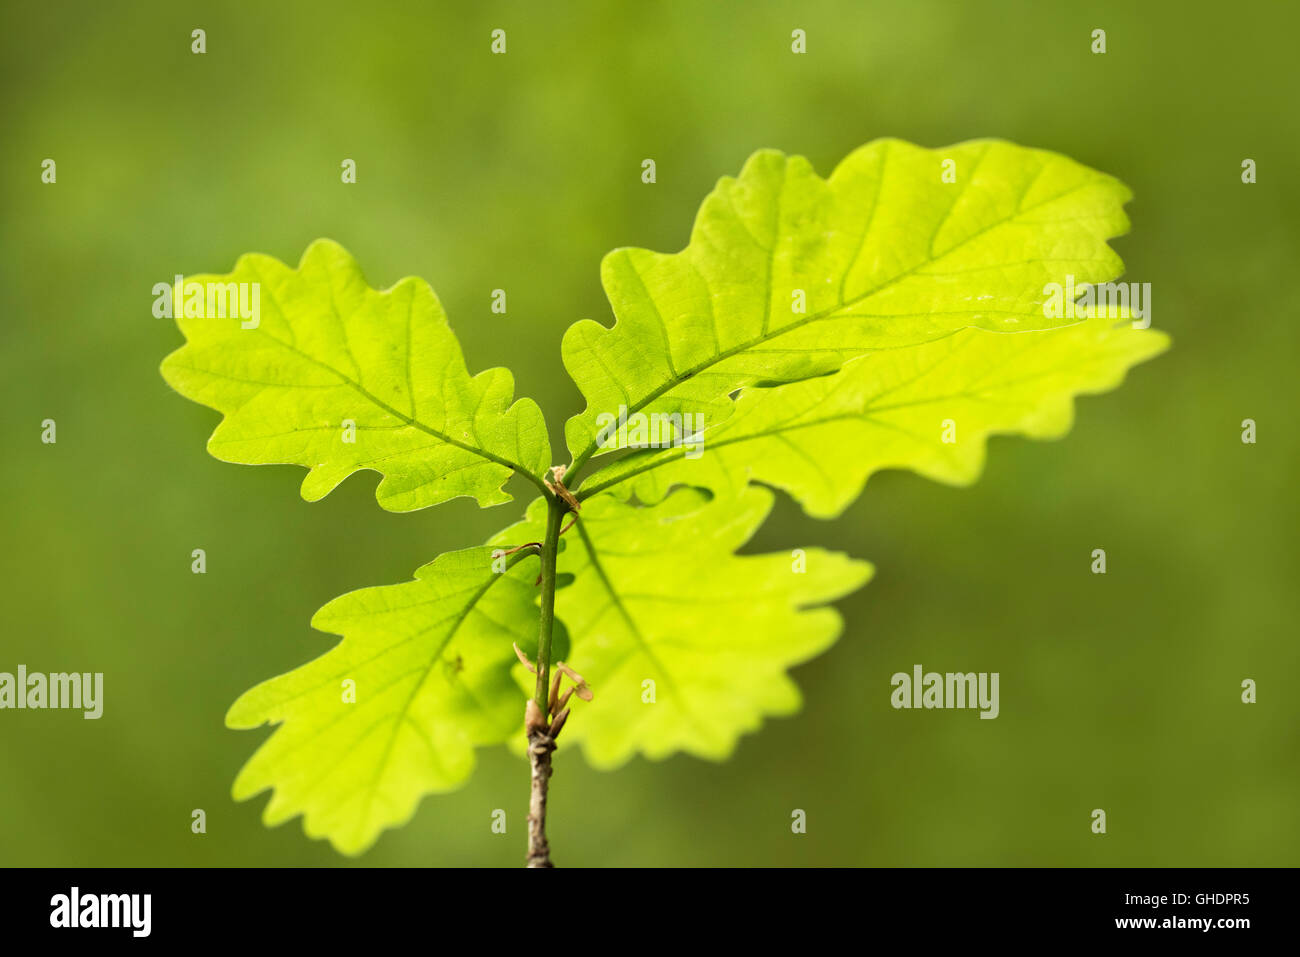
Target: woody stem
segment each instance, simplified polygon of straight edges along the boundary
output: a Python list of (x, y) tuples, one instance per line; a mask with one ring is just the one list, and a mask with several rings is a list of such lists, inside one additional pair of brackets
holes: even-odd
[[(546, 535), (540, 551), (541, 565), (541, 598), (535, 693), (532, 701), (544, 724), (549, 724), (549, 690), (558, 544), (562, 521), (567, 509), (566, 504), (554, 496), (548, 499), (548, 511)], [(531, 780), (528, 822), (528, 867), (552, 867), (545, 828), (549, 780), (552, 772), (551, 757), (555, 744), (548, 728), (529, 723), (528, 732)]]

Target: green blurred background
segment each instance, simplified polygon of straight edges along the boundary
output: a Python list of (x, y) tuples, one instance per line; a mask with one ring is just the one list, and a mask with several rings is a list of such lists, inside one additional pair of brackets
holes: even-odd
[[(1296, 613), (1297, 317), (1298, 203), (1294, 3), (1015, 3), (352, 3), (6, 3), (0, 40), (3, 226), (0, 235), (2, 669), (105, 671), (105, 717), (87, 722), (76, 712), (0, 712), (0, 863), (14, 865), (348, 864), (293, 823), (268, 831), (259, 820), (265, 796), (237, 805), (228, 796), (234, 774), (265, 733), (225, 730), (223, 713), (242, 689), (322, 653), (332, 640), (307, 626), (316, 607), (354, 587), (401, 581), (438, 552), (478, 542), (519, 515), (517, 504), (482, 512), (468, 500), (401, 516), (378, 509), (369, 472), (312, 506), (298, 498), (301, 469), (223, 465), (203, 451), (218, 415), (172, 394), (156, 370), (181, 339), (171, 322), (151, 316), (151, 286), (176, 274), (226, 270), (246, 250), (295, 262), (312, 238), (330, 236), (351, 249), (376, 287), (416, 273), (438, 289), (474, 370), (504, 364), (549, 413), (554, 447), (581, 400), (560, 365), (559, 338), (573, 320), (610, 317), (597, 279), (600, 256), (619, 245), (680, 249), (702, 196), (759, 146), (806, 154), (823, 174), (856, 145), (886, 135), (934, 146), (987, 135), (1060, 151), (1124, 179), (1135, 191), (1132, 234), (1115, 242), (1134, 281), (1152, 282), (1155, 325), (1172, 333), (1175, 346), (1110, 395), (1082, 399), (1074, 432), (1057, 444), (996, 438), (982, 481), (961, 491), (892, 472), (876, 478), (840, 522), (813, 522), (784, 500), (752, 547), (834, 546), (877, 563), (877, 579), (842, 605), (846, 632), (834, 650), (795, 671), (807, 704), (798, 717), (770, 722), (723, 765), (681, 756), (598, 774), (562, 748), (551, 792), (551, 840), (557, 864), (1278, 865), (1300, 863)], [(425, 800), (409, 827), (386, 833), (361, 864), (519, 865), (523, 857), (527, 766), (501, 749), (486, 751), (468, 787)], [(919, 662), (928, 668), (1001, 672), (1001, 716), (891, 710), (889, 675)], [(508, 54), (489, 54), (489, 31), (507, 29)], [(1088, 573), (1094, 547), (1108, 550), (1108, 575)], [(491, 314), (489, 291), (508, 291), (509, 315)], [(1094, 837), (1089, 812), (1106, 808), (1110, 832)], [(58, 445), (39, 443), (44, 418), (58, 420)], [(1239, 702), (1244, 677), (1257, 679), (1259, 704)], [(1258, 445), (1239, 441), (1244, 417), (1258, 420)], [(358, 184), (340, 184), (342, 159), (357, 160)], [(39, 182), (43, 158), (57, 159), (57, 185)], [(791, 809), (807, 810), (808, 834), (791, 834)], [(1106, 29), (1108, 53), (1089, 53), (1091, 30)], [(808, 53), (790, 53), (791, 29), (807, 30)], [(1258, 161), (1258, 184), (1240, 183), (1244, 157)], [(643, 158), (657, 160), (658, 184), (640, 183)], [(191, 834), (191, 809), (206, 809), (208, 833)], [(190, 574), (195, 547), (207, 549), (208, 574)], [(207, 54), (190, 53), (192, 29), (207, 30)], [(488, 827), (496, 807), (509, 812), (505, 837)]]

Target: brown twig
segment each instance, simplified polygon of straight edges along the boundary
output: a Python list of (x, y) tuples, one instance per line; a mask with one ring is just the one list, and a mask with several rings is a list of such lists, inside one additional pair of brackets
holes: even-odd
[[(531, 777), (528, 822), (528, 851), (526, 861), (528, 867), (544, 868), (553, 867), (546, 832), (547, 803), (552, 766), (552, 755), (556, 748), (556, 740), (570, 713), (567, 702), (573, 694), (586, 701), (592, 700), (592, 693), (582, 676), (562, 662), (556, 661), (553, 681), (550, 686), (545, 713), (534, 697), (526, 702), (525, 719)], [(515, 653), (526, 668), (539, 677), (539, 689), (542, 676), (537, 667), (515, 643)], [(566, 676), (575, 683), (560, 694), (561, 682)]]
[(526, 866), (530, 868), (553, 868), (545, 829), (549, 783), (552, 772), (551, 756), (555, 748), (554, 739), (537, 703), (531, 699), (527, 703), (526, 718), (529, 745), (528, 749), (531, 771), (531, 780), (528, 822), (528, 847)]

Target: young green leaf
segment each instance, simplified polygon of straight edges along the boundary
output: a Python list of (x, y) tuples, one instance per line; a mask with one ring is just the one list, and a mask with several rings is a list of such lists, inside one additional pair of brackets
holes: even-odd
[[(869, 579), (872, 566), (837, 553), (809, 547), (798, 554), (735, 555), (768, 515), (774, 498), (769, 491), (752, 486), (733, 497), (712, 500), (694, 489), (682, 489), (655, 507), (634, 507), (605, 494), (585, 503), (559, 557), (559, 571), (573, 575), (572, 583), (557, 593), (556, 612), (572, 638), (568, 661), (594, 689), (594, 700), (581, 703), (564, 729), (564, 741), (581, 744), (588, 761), (602, 769), (617, 766), (639, 752), (654, 760), (681, 751), (718, 761), (729, 756), (741, 734), (757, 730), (764, 715), (790, 715), (799, 709), (801, 695), (786, 670), (825, 651), (840, 634), (841, 620), (835, 609), (821, 606), (855, 590)], [(528, 513), (532, 524), (513, 532), (518, 538), (538, 533), (545, 522), (544, 503), (537, 501)]]
[[(189, 276), (176, 293), (178, 323), (188, 343), (165, 359), (161, 374), (180, 394), (225, 413), (207, 446), (217, 459), (248, 464), (289, 463), (310, 468), (300, 491), (309, 502), (322, 498), (355, 470), (372, 469), (384, 474), (375, 494), (382, 507), (398, 512), (421, 508), (461, 496), (473, 496), (483, 507), (511, 500), (501, 487), (514, 470), (540, 486), (551, 455), (542, 412), (531, 399), (513, 400), (513, 377), (500, 367), (470, 377), (458, 343), (430, 286), (411, 277), (380, 293), (367, 285), (356, 261), (340, 246), (324, 239), (310, 245), (296, 271), (266, 255), (245, 255), (226, 276)], [(213, 317), (234, 312), (221, 300), (209, 300), (205, 291), (232, 292), (244, 284), (248, 303), (261, 303), (255, 319)]]
[(518, 666), (512, 641), (534, 655), (537, 643), (536, 577), (538, 564), (532, 553), (519, 553), (514, 565), (504, 572), (494, 571), (491, 546), (446, 553), (418, 570), (414, 582), (357, 590), (333, 600), (316, 612), (312, 626), (344, 637), (336, 646), (316, 660), (250, 689), (230, 707), (226, 725), (239, 729), (281, 724), (240, 771), (232, 792), (238, 801), (273, 787), (263, 819), (271, 827), (302, 813), (307, 835), (328, 838), (341, 853), (357, 854), (369, 847), (384, 828), (406, 823), (424, 794), (455, 789), (471, 774), (476, 747), (500, 743), (522, 728), (523, 704), (510, 670)]
[(586, 319), (570, 327), (563, 341), (564, 364), (587, 400), (587, 409), (566, 423), (566, 438), (577, 468), (602, 449), (600, 416), (642, 412), (699, 412), (712, 424), (730, 414), (730, 393), (755, 383), (795, 381), (825, 374), (866, 351), (930, 341), (970, 325), (1000, 332), (1050, 328), (1064, 321), (1045, 318), (1043, 286), (1072, 274), (1077, 285), (1107, 281), (1121, 274), (1123, 264), (1105, 240), (1125, 232), (1129, 223), (1121, 207), (1131, 195), (1121, 182), (1057, 154), (984, 139), (930, 151), (898, 140), (878, 140), (851, 153), (826, 181), (803, 158), (764, 149), (751, 157), (737, 179), (723, 178), (699, 210), (688, 247), (672, 256), (641, 249), (618, 249), (602, 262), (602, 280), (617, 321), (611, 328)]
[(785, 489), (814, 517), (833, 518), (855, 499), (871, 474), (885, 468), (908, 468), (932, 479), (960, 485), (975, 481), (982, 468), (987, 437), (999, 433), (1018, 433), (1041, 439), (1058, 437), (1070, 430), (1075, 395), (1105, 391), (1118, 386), (1129, 368), (1167, 349), (1169, 337), (1153, 329), (1133, 329), (1129, 321), (1100, 317), (1057, 330), (1005, 335), (971, 328), (931, 343), (874, 353), (852, 360), (834, 375), (779, 387), (746, 389), (737, 401), (734, 414), (701, 435), (698, 457), (687, 457), (683, 447), (639, 450), (591, 476), (578, 495), (581, 499), (607, 489), (648, 502), (658, 501), (679, 482), (734, 494), (752, 480)]

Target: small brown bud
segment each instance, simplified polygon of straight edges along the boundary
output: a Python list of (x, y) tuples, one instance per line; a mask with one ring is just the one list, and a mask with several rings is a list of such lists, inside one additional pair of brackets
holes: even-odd
[(547, 723), (541, 709), (533, 698), (529, 698), (526, 705), (525, 720), (526, 731), (530, 736), (536, 731), (546, 732), (547, 728)]

